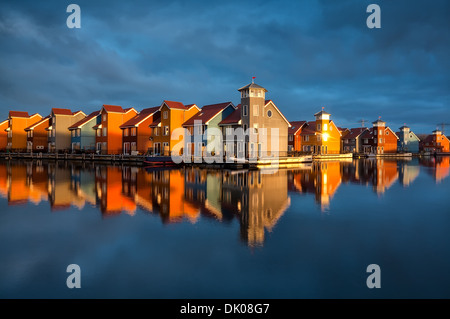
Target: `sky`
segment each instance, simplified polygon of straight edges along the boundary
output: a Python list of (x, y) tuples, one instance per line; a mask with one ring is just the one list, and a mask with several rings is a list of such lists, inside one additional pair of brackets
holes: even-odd
[[(0, 120), (6, 119), (10, 109), (48, 115), (53, 106), (83, 111), (87, 114), (100, 108), (104, 103), (140, 109), (161, 105), (163, 100), (172, 100), (200, 106), (229, 101), (240, 104), (239, 88), (251, 82), (253, 75), (256, 83), (267, 89), (266, 98), (271, 99), (289, 120), (314, 120), (314, 114), (324, 108), (339, 127), (359, 127), (363, 118), (368, 126), (379, 117), (395, 130), (405, 123), (417, 133), (431, 133), (439, 123), (449, 123), (445, 134), (450, 135), (450, 40), (450, 2), (445, 0), (391, 1), (374, 0), (246, 1), (198, 1), (194, 0), (184, 1), (80, 1), (16, 1), (2, 0), (0, 4)], [(369, 29), (366, 24), (367, 6), (373, 2), (381, 7), (381, 29)], [(67, 28), (66, 21), (69, 15), (65, 10), (73, 2), (81, 7), (81, 28)]]

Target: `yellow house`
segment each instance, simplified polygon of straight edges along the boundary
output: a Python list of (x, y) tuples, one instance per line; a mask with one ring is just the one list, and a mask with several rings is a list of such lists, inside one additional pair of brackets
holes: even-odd
[(27, 133), (24, 129), (36, 123), (42, 119), (42, 116), (37, 113), (28, 116), (28, 112), (16, 111), (10, 111), (8, 120), (9, 124), (5, 130), (7, 133), (7, 144), (6, 146), (7, 150), (18, 150), (18, 151), (27, 149)]
[(164, 100), (159, 109), (159, 118), (149, 125), (152, 129), (153, 149), (153, 155), (160, 155), (169, 156), (174, 146), (181, 141), (181, 137), (179, 138), (172, 139), (172, 132), (178, 128), (182, 128), (182, 124), (200, 111), (200, 110), (196, 104), (185, 105), (180, 102), (170, 101)]

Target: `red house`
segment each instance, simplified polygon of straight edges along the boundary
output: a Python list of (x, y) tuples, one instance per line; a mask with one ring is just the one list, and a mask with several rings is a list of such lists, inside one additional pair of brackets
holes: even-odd
[(393, 153), (397, 153), (397, 145), (398, 137), (393, 130), (388, 127), (386, 127), (386, 123), (380, 119), (372, 123), (373, 127), (364, 132), (361, 136), (362, 144), (361, 142), (362, 152), (365, 153), (378, 154)]
[(290, 121), (291, 127), (288, 128), (288, 150), (289, 152), (296, 151), (298, 151), (296, 152), (302, 151), (301, 142), (301, 135), (300, 135), (304, 126), (306, 125), (306, 121), (291, 121), (291, 123)]

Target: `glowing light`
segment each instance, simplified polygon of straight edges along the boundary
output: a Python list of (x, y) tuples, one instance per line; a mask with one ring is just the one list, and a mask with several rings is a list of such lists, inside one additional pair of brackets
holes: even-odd
[(329, 134), (328, 133), (324, 133), (323, 136), (323, 140), (326, 141), (328, 140)]

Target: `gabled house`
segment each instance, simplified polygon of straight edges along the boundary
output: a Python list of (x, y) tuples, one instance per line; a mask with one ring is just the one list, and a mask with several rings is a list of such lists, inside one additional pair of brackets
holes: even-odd
[(37, 122), (24, 129), (27, 133), (27, 151), (29, 152), (33, 151), (34, 152), (48, 152), (48, 143), (47, 130), (50, 125), (51, 117), (48, 115)]
[(323, 110), (313, 115), (317, 119), (314, 121), (308, 122), (307, 121), (300, 134), (301, 138), (302, 151), (314, 154), (339, 154), (341, 150), (341, 132), (336, 125), (330, 118), (330, 114)]
[[(208, 144), (208, 142), (213, 134), (209, 129), (216, 128), (214, 129), (221, 130), (218, 124), (236, 110), (236, 108), (232, 102), (224, 102), (226, 103), (221, 103), (203, 106), (199, 112), (183, 123), (183, 127), (187, 129), (190, 135), (185, 136), (185, 154), (197, 156), (201, 156), (203, 151), (203, 147)], [(214, 148), (207, 150), (210, 152), (214, 152), (215, 155), (222, 154), (222, 145), (219, 150)], [(198, 135), (197, 142), (194, 135)]]
[(7, 119), (0, 123), (0, 151), (4, 151), (6, 150), (7, 142), (7, 134), (6, 129), (8, 128), (9, 124), (9, 120)]
[(441, 130), (435, 130), (422, 141), (421, 146), (421, 150), (426, 151), (424, 152), (441, 153), (445, 153), (450, 152), (450, 141), (448, 137), (443, 134)]
[(137, 111), (133, 108), (124, 109), (120, 106), (110, 105), (103, 105), (103, 106), (100, 112), (100, 123), (92, 127), (96, 132), (96, 151), (100, 154), (122, 154), (122, 131), (120, 128), (121, 125), (129, 120), (137, 114)]
[(290, 152), (294, 151), (296, 152), (300, 152), (304, 150), (302, 150), (301, 135), (302, 130), (306, 125), (306, 121), (292, 121), (290, 122), (291, 126), (288, 130), (288, 151)]
[[(218, 124), (222, 131), (223, 135), (224, 155), (231, 157), (237, 157), (235, 156), (244, 157), (243, 145), (243, 141), (238, 141), (236, 136), (233, 135), (233, 131), (238, 128), (242, 128), (242, 124), (241, 115), (242, 113), (241, 104), (238, 104), (236, 108), (230, 115), (225, 118)], [(227, 145), (233, 145), (233, 149), (227, 149)]]
[(51, 126), (47, 128), (48, 134), (48, 151), (50, 152), (69, 151), (71, 148), (71, 133), (68, 128), (75, 123), (86, 117), (85, 113), (81, 111), (72, 112), (70, 109), (58, 108), (52, 108), (51, 115)]
[(144, 109), (139, 113), (130, 119), (120, 126), (121, 131), (122, 129), (123, 151), (124, 154), (146, 154), (147, 152), (151, 152), (153, 145), (153, 141), (151, 138), (152, 133), (152, 129), (150, 126), (156, 118), (155, 115), (159, 110), (159, 106)]
[(410, 130), (410, 128), (405, 125), (401, 127), (400, 126), (400, 131), (395, 134), (400, 138), (398, 139), (397, 148), (398, 152), (417, 153), (419, 153), (419, 146), (420, 140), (416, 135), (415, 133)]
[(27, 127), (41, 120), (42, 116), (36, 113), (32, 115), (28, 115), (28, 112), (16, 111), (10, 111), (8, 120), (9, 124), (5, 130), (7, 133), (7, 150), (18, 151), (22, 151), (26, 150), (27, 146), (27, 136), (25, 130)]
[(71, 148), (72, 152), (81, 151), (95, 151), (96, 136), (95, 131), (93, 127), (100, 123), (101, 118), (100, 115), (100, 111), (94, 111), (87, 116), (72, 125), (68, 128), (70, 132), (71, 136)]
[(178, 128), (181, 128), (183, 123), (185, 122), (200, 111), (200, 110), (196, 104), (185, 105), (180, 102), (170, 101), (164, 100), (159, 108), (160, 114), (160, 119), (157, 120), (150, 124), (153, 129), (152, 135), (153, 141), (153, 153), (156, 155), (164, 155), (169, 156), (174, 146), (180, 142), (181, 138), (173, 139), (171, 137), (173, 131)]
[(369, 129), (365, 127), (358, 127), (360, 128), (355, 128), (347, 129), (344, 133), (342, 137), (342, 152), (345, 153), (357, 153), (361, 152), (362, 149), (361, 136)]
[(386, 123), (380, 119), (373, 122), (373, 127), (364, 132), (361, 137), (362, 141), (362, 153), (378, 154), (393, 153), (397, 153), (397, 145), (398, 137), (395, 132), (385, 125)]

